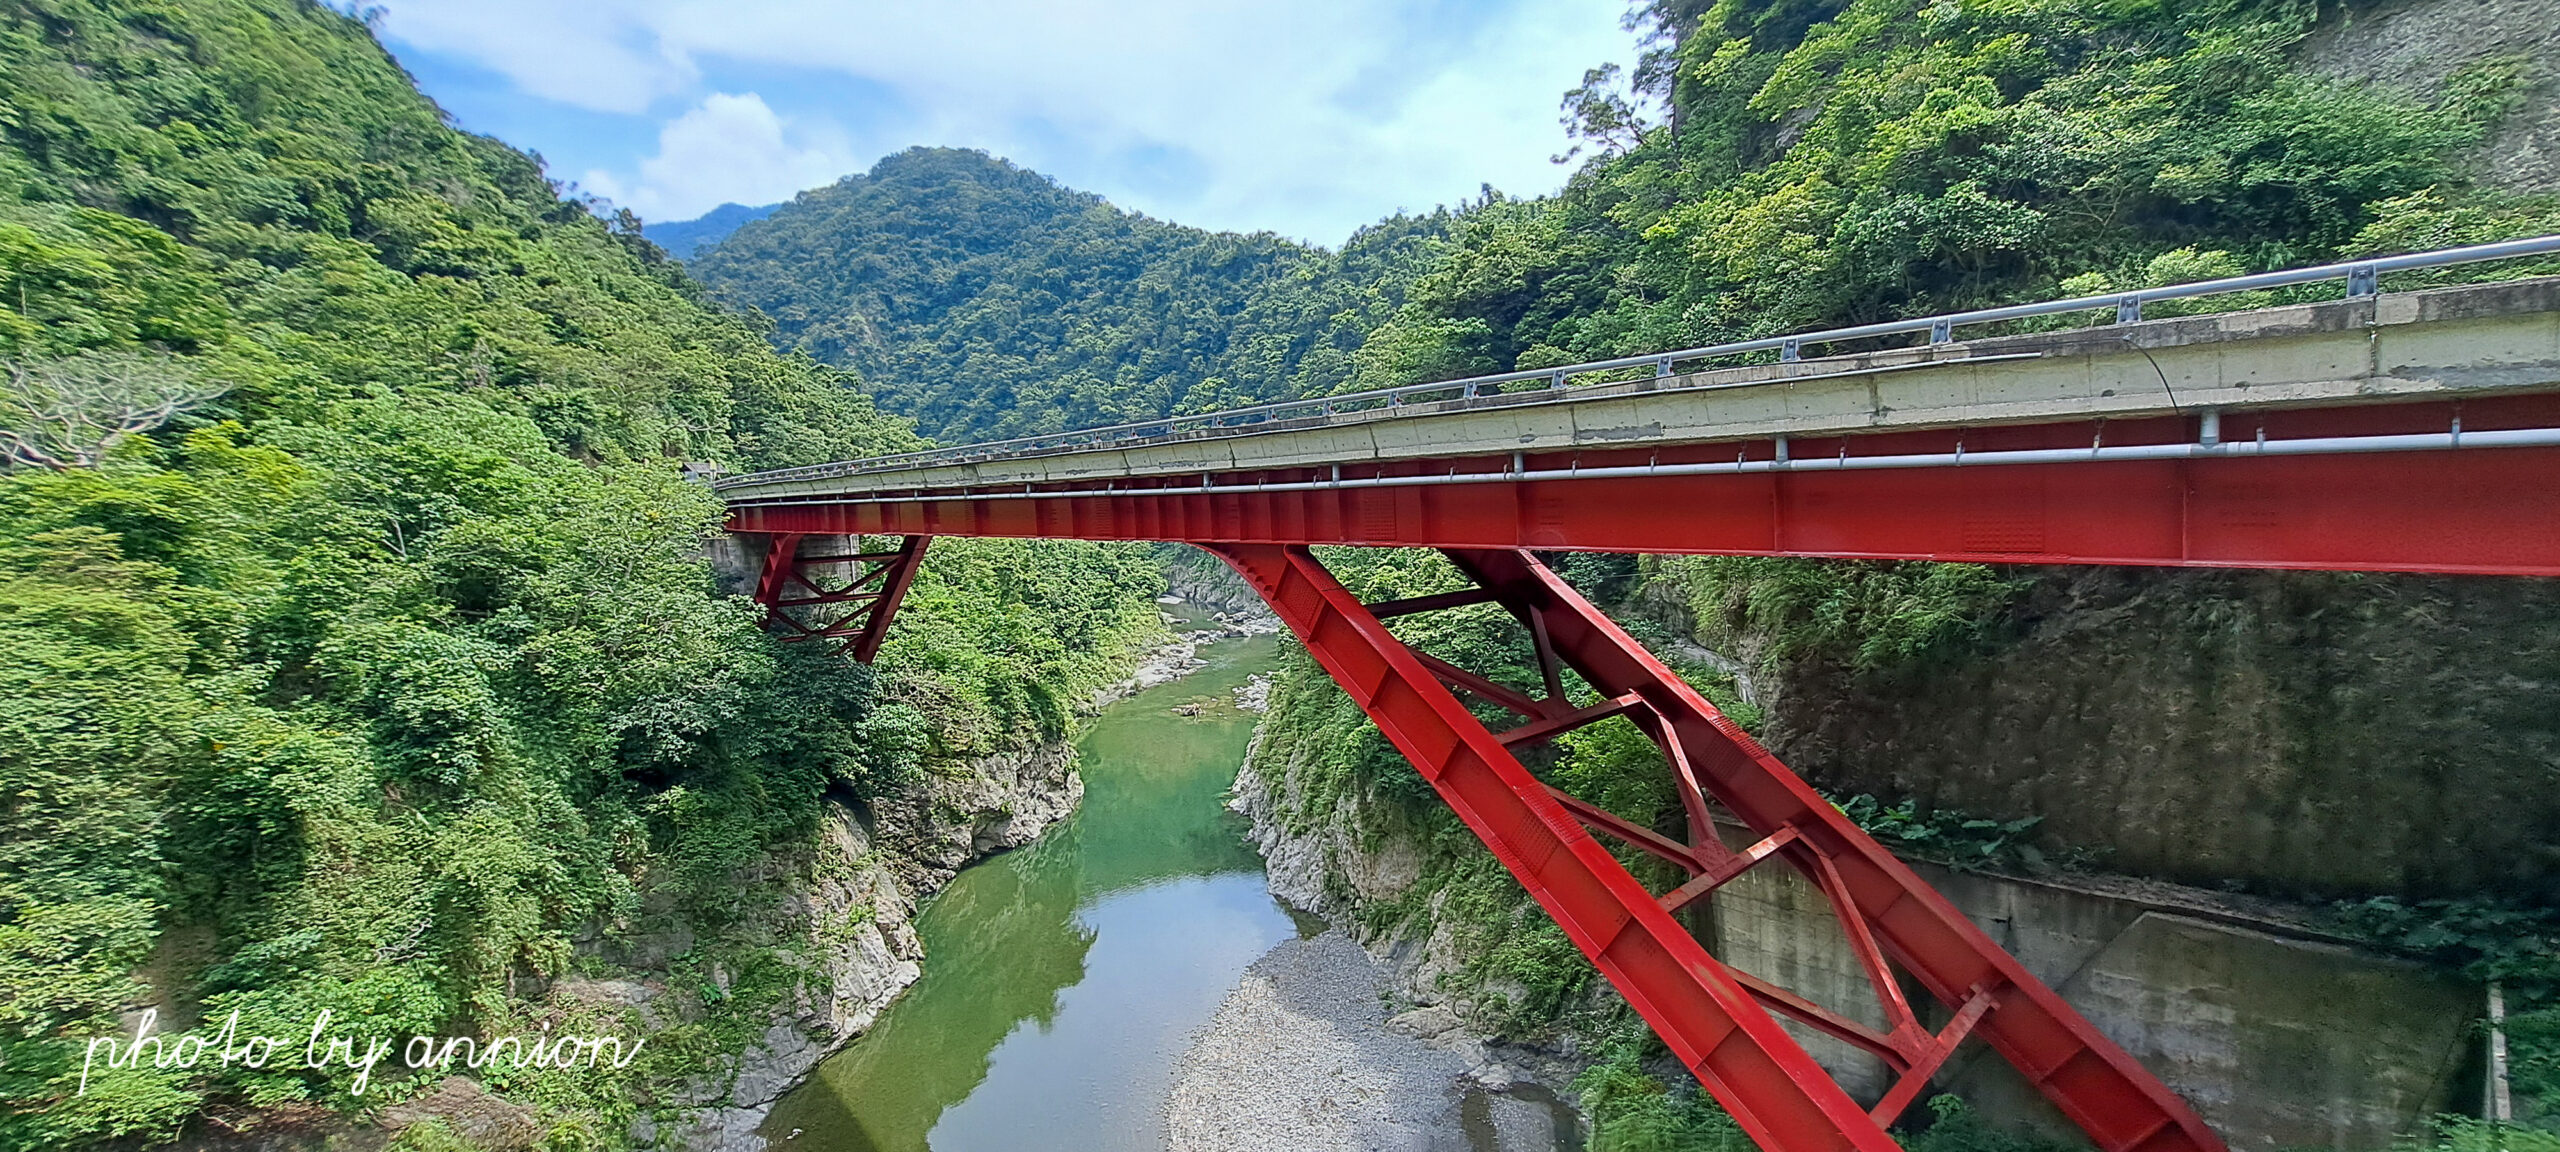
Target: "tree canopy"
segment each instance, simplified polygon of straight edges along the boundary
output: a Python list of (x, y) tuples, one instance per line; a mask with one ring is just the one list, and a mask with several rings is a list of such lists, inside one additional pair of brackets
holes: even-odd
[(2298, 65), (2289, 52), (2318, 23), (2319, 5), (2228, 0), (2208, 4), (2015, 2), (1950, 4), (1915, 0), (1653, 0), (1632, 15), (1648, 47), (1631, 75), (1596, 70), (1563, 102), (1569, 127), (1592, 151), (1559, 196), (1490, 203), (1455, 222), (1445, 252), (1355, 356), (1378, 383), (1571, 362), (2012, 302), (2560, 230), (2551, 201), (2471, 186), (2467, 150), (2519, 96), (2520, 61), (2489, 59), (2463, 66), (2432, 96), (2324, 77)]

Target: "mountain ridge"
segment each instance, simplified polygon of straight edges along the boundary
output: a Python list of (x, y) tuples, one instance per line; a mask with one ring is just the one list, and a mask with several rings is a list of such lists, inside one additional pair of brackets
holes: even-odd
[(782, 206), (782, 201), (755, 207), (725, 202), (701, 216), (687, 220), (644, 225), (643, 235), (678, 260), (689, 260), (704, 250), (718, 244), (742, 225), (765, 217)]
[(861, 373), (880, 406), (915, 418), (928, 435), (977, 438), (1036, 433), (1339, 389), (1357, 374), (1353, 353), (1401, 302), (1404, 288), (1436, 254), (1452, 213), (1391, 217), (1332, 250), (1298, 244), (1271, 233), (1218, 233), (1156, 220), (978, 150), (917, 148), (885, 157), (870, 170), (806, 192), (701, 254), (688, 268), (721, 298), (759, 309), (774, 321), (776, 344)]

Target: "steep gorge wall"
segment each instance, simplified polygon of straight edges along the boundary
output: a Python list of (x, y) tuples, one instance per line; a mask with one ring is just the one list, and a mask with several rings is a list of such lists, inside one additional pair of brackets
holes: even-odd
[[(1880, 676), (1830, 658), (1792, 660), (1762, 678), (1769, 745), (1802, 774), (1833, 793), (1908, 798), (1999, 819), (2039, 816), (2047, 850), (2095, 850), (2104, 870), (2312, 897), (2506, 895), (2560, 898), (2560, 582), (2514, 579), (2061, 569), (2035, 572), (1983, 649)], [(1753, 646), (1746, 630), (1698, 621), (1711, 646)]]
[(1185, 545), (1162, 545), (1165, 552), (1165, 569), (1171, 594), (1215, 612), (1269, 613), (1269, 608), (1257, 593), (1225, 562), (1205, 551)]
[[(2385, 1148), (2435, 1114), (2462, 1106), (2457, 1087), (2476, 1058), (2470, 1031), (2479, 991), (2438, 971), (2322, 936), (2270, 901), (2237, 901), (2177, 886), (2082, 877), (2030, 878), (1963, 873), (1921, 864), (1927, 879), (2038, 976), (2194, 1105), (2236, 1149)], [(1258, 744), (1236, 783), (1234, 805), (1251, 819), (1276, 896), (1341, 924), (1388, 959), (1400, 1001), (1430, 1007), (1478, 1037), (1506, 1036), (1527, 1042), (1475, 1047), (1476, 1058), (1565, 1087), (1608, 1034), (1610, 997), (1596, 980), (1580, 986), (1551, 1016), (1524, 1029), (1517, 1008), (1536, 1001), (1535, 976), (1497, 958), (1534, 951), (1540, 913), (1517, 888), (1453, 871), (1447, 842), (1392, 803), (1358, 793), (1328, 794), (1311, 747)], [(1869, 1026), (1885, 1025), (1860, 965), (1819, 892), (1797, 873), (1769, 864), (1739, 877), (1688, 916), (1712, 955)], [(1997, 1122), (2076, 1141), (2078, 1130), (2005, 1063), (1974, 1046), (1937, 1078)], [(1886, 1067), (1864, 1052), (1791, 1023), (1789, 1028), (1857, 1100), (1873, 1104), (1894, 1082)], [(1723, 831), (1735, 848), (1753, 839), (1736, 826)]]
[[(987, 855), (1026, 844), (1074, 809), (1084, 793), (1071, 746), (1062, 742), (980, 758), (927, 777), (865, 809), (844, 799), (831, 800), (821, 832), (809, 843), (770, 861), (781, 883), (741, 888), (767, 896), (732, 933), (789, 958), (802, 974), (773, 1002), (769, 1025), (719, 1071), (688, 1084), (669, 1101), (672, 1124), (645, 1116), (633, 1135), (643, 1145), (695, 1152), (759, 1152), (766, 1142), (754, 1133), (773, 1105), (827, 1057), (866, 1031), (929, 962), (912, 925), (920, 905), (963, 867)], [(645, 1006), (661, 990), (671, 958), (691, 947), (690, 935), (680, 923), (672, 931), (608, 943), (605, 951), (654, 976), (602, 986), (607, 993)]]
[[(2048, 855), (2143, 879), (2081, 874), (2016, 877), (1932, 873), (1944, 892), (2245, 1147), (2383, 1147), (2437, 1112), (2465, 1107), (2479, 990), (2445, 971), (2392, 958), (2329, 934), (2320, 908), (2234, 895), (2236, 889), (2313, 900), (2381, 894), (2550, 898), (2560, 842), (2560, 581), (2319, 574), (2014, 568), (1966, 585), (1989, 597), (1979, 632), (1862, 665), (1858, 644), (1896, 626), (1892, 598), (1851, 578), (1886, 569), (1792, 562), (1641, 561), (1611, 609), (1712, 691), (1731, 684), (1783, 759), (1837, 796), (1865, 793), (2005, 819), (2038, 815)], [(1482, 852), (1389, 764), (1366, 776), (1339, 691), (1298, 661), (1236, 786), (1282, 898), (1346, 924), (1395, 960), (1405, 998), (1446, 1007), (1480, 1034), (1525, 1040), (1562, 1066), (1607, 1040), (1609, 997), (1594, 984), (1574, 988), (1533, 904), (1481, 863)], [(1718, 956), (1850, 1013), (1872, 1005), (1834, 924), (1783, 870), (1732, 886), (1694, 924)], [(1941, 1080), (2000, 1122), (2057, 1128), (2062, 1121), (1991, 1061), (1975, 1060)], [(1754, 593), (1788, 583), (1843, 591), (1836, 601), (1794, 600), (1798, 616), (1846, 612), (1821, 642), (1788, 649), (1790, 621), (1751, 612)], [(1848, 1086), (1882, 1088), (1858, 1055), (1816, 1046)]]

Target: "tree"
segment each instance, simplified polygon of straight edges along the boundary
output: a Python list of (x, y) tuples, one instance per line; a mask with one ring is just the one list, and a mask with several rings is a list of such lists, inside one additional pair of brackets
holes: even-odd
[(1620, 156), (1642, 145), (1648, 126), (1633, 101), (1621, 91), (1622, 68), (1613, 62), (1586, 71), (1581, 85), (1565, 93), (1560, 103), (1561, 122), (1577, 143), (1553, 160), (1565, 164), (1580, 153), (1585, 143), (1597, 146), (1602, 157)]
[(5, 362), (7, 381), (0, 394), (0, 445), (8, 464), (62, 470), (96, 465), (111, 448), (126, 437), (160, 427), (175, 415), (198, 407), (228, 391), (227, 387), (198, 381), (190, 367), (170, 356), (147, 353), (96, 351), (55, 360)]

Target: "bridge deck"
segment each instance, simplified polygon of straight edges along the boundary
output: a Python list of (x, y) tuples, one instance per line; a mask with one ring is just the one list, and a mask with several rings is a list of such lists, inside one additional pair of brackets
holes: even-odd
[(1610, 453), (1712, 443), (2004, 426), (2178, 419), (2209, 408), (2232, 413), (2487, 397), (2560, 390), (2560, 277), (2555, 277), (1693, 372), (1596, 386), (1511, 392), (1121, 440), (1102, 448), (1014, 454), (919, 466), (858, 461), (734, 477), (718, 486), (733, 504), (1095, 485), (1122, 480), (1341, 468), (1352, 470), (1434, 459)]

